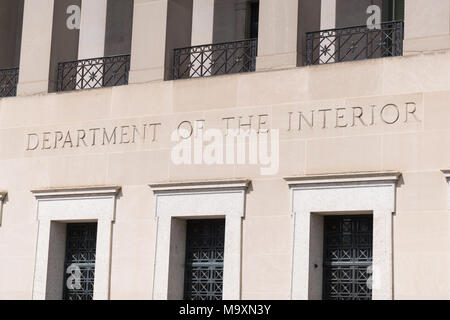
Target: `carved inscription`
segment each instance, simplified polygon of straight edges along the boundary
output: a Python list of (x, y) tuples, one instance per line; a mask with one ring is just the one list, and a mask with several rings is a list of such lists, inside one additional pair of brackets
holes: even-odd
[[(389, 103), (374, 105), (368, 104), (364, 106), (320, 107), (287, 112), (281, 117), (286, 119), (284, 123), (273, 126), (271, 115), (267, 113), (248, 115), (232, 115), (220, 118), (213, 122), (220, 128), (210, 127), (207, 119), (188, 120), (182, 120), (170, 131), (182, 139), (187, 139), (203, 133), (205, 128), (221, 130), (226, 136), (230, 133), (244, 135), (251, 131), (260, 134), (269, 133), (271, 129), (301, 134), (305, 130), (343, 129), (355, 127), (369, 127), (377, 125), (388, 126), (421, 122), (419, 108), (415, 102), (410, 101), (399, 104)], [(51, 150), (94, 147), (99, 146), (119, 145), (141, 143), (153, 143), (159, 140), (160, 129), (164, 124), (160, 122), (151, 122), (138, 125), (129, 124), (107, 127), (96, 127), (50, 131), (28, 133), (26, 137), (26, 151), (43, 150)], [(277, 112), (275, 107), (272, 112)]]

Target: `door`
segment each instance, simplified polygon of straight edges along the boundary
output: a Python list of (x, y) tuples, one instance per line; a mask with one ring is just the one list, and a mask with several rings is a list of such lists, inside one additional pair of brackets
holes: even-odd
[(186, 252), (185, 275), (184, 300), (222, 300), (222, 295), (223, 279), (225, 220), (222, 219), (218, 220), (191, 220), (187, 221), (186, 236)]
[(324, 254), (323, 285), (323, 299), (336, 300), (370, 300), (372, 296), (371, 283), (372, 261), (373, 215), (354, 215), (352, 216), (324, 216)]
[(65, 271), (63, 289), (63, 296), (64, 300), (93, 300), (96, 251), (97, 223), (74, 223), (72, 224), (67, 224), (66, 236)]

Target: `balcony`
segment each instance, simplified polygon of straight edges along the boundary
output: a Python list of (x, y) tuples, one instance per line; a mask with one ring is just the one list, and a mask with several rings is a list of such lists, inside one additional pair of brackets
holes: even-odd
[(130, 55), (120, 55), (116, 56), (97, 58), (58, 63), (57, 92), (89, 89), (114, 86), (127, 85), (128, 81), (130, 66)]
[(224, 43), (212, 44), (182, 48), (174, 50), (174, 59), (173, 80), (201, 77), (248, 72), (254, 72), (256, 67), (257, 45), (257, 39), (244, 40)]
[(0, 72), (0, 97), (7, 97), (16, 96), (17, 86), (18, 80), (19, 68), (12, 68), (10, 69), (1, 69)]
[(376, 29), (369, 29), (366, 25), (346, 28), (332, 29), (306, 33), (306, 65), (326, 64), (349, 61), (369, 59), (385, 57), (400, 56), (403, 54), (403, 21), (395, 21), (382, 23)]

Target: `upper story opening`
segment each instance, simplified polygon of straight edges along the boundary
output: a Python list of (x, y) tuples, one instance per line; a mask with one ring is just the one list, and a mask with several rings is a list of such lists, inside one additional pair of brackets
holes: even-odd
[[(193, 0), (185, 1), (181, 5), (176, 1), (172, 1), (172, 6), (169, 6), (166, 51), (166, 70), (165, 79), (179, 79), (201, 77), (225, 74), (255, 71), (256, 65), (259, 12), (259, 0)], [(185, 30), (181, 38), (177, 30)], [(183, 15), (186, 19), (180, 19), (179, 15)]]
[(0, 97), (15, 96), (18, 79), (20, 56), (21, 41), (23, 14), (24, 4), (24, 0), (2, 0), (0, 3), (0, 65)]
[(54, 3), (51, 51), (48, 92), (61, 91), (67, 91), (128, 84), (128, 75), (130, 67), (130, 61), (134, 0), (59, 0)]
[(404, 0), (323, 0), (319, 1), (307, 0), (299, 0), (297, 66), (316, 64), (322, 64), (402, 55), (403, 39)]

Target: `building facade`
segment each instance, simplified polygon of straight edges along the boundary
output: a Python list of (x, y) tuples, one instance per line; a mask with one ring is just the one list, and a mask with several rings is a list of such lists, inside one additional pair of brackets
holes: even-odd
[(450, 0), (3, 0), (0, 5), (0, 235), (0, 299), (450, 299), (450, 122)]

